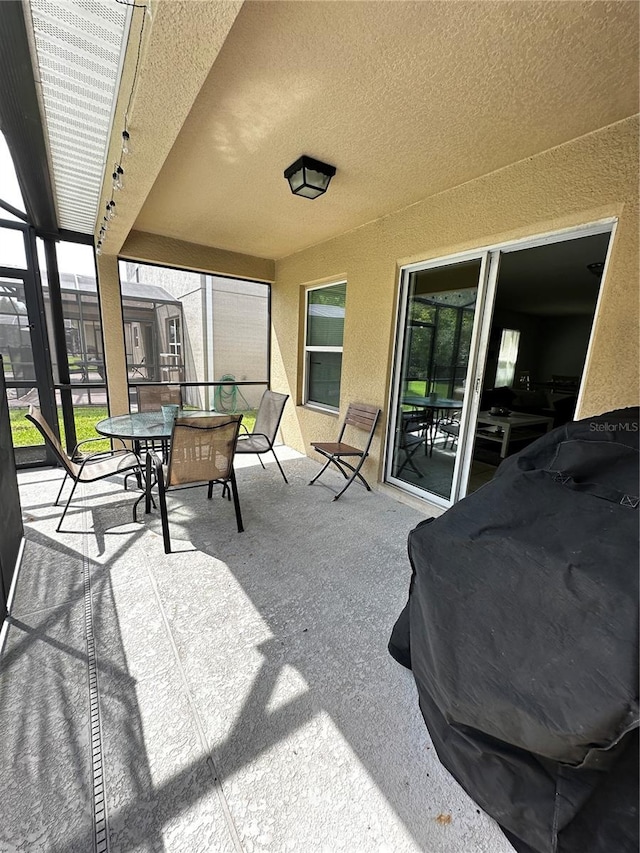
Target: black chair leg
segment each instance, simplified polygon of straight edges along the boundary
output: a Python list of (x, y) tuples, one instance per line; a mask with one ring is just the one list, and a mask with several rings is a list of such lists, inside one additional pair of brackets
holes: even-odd
[(153, 500), (151, 491), (152, 487), (152, 458), (151, 453), (147, 452), (145, 460), (145, 514), (149, 514), (151, 510), (151, 504)]
[(328, 467), (332, 461), (332, 457), (329, 457), (324, 465), (318, 473), (308, 484), (308, 485), (312, 485), (324, 472)]
[(58, 503), (68, 476), (70, 475), (66, 471), (60, 488), (58, 494), (54, 503), (54, 506), (58, 506)]
[(233, 468), (230, 476), (231, 490), (233, 494), (233, 498), (238, 532), (243, 532), (244, 530), (240, 507), (235, 474)]
[(339, 493), (333, 497), (333, 501), (337, 501), (340, 497), (357, 477), (365, 487), (367, 491), (371, 491), (369, 484), (359, 472), (366, 457), (363, 456), (356, 468), (352, 468), (353, 472), (352, 475)]
[(66, 503), (61, 517), (57, 527), (56, 528), (56, 532), (61, 532), (61, 526), (74, 494), (79, 481), (80, 480), (75, 480), (70, 494), (68, 499)]
[(160, 475), (158, 483), (158, 493), (162, 528), (164, 547), (165, 554), (171, 553), (171, 548), (166, 500), (164, 485), (162, 475)]
[(286, 483), (288, 484), (288, 481), (281, 465), (273, 448), (271, 448), (271, 452), (273, 453), (276, 463), (285, 482)]
[[(155, 506), (155, 502), (151, 493), (152, 480), (151, 457), (148, 453), (145, 460), (144, 485), (144, 489), (142, 493), (135, 502), (133, 506), (133, 521), (137, 523), (137, 507), (144, 498), (145, 504), (145, 514), (149, 514), (151, 510), (151, 505)], [(136, 472), (136, 476), (142, 477), (141, 472)]]

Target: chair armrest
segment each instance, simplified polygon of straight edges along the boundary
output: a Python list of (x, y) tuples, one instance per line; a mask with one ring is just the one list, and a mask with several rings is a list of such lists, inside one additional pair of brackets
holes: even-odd
[[(73, 451), (72, 455), (72, 459), (75, 459), (78, 450), (82, 445), (94, 442), (109, 440), (105, 437), (97, 437), (83, 440), (77, 443)], [(100, 453), (111, 455), (113, 451), (109, 450), (110, 451), (96, 451), (96, 453), (90, 455), (94, 456)], [(125, 450), (127, 449), (122, 439), (116, 438), (115, 437), (110, 440), (120, 442)]]
[[(273, 443), (266, 434), (253, 432), (246, 435), (251, 438), (260, 437), (264, 437), (267, 443), (269, 449), (273, 449)], [(239, 436), (239, 445), (241, 442), (242, 436)]]
[(250, 435), (250, 434), (245, 424), (241, 422), (240, 422), (239, 426), (240, 430), (244, 430), (244, 433), (248, 434), (246, 435)]
[(152, 464), (157, 468), (159, 466), (161, 467), (163, 463), (161, 459), (156, 452), (152, 449), (147, 451), (147, 455), (150, 459)]
[(154, 450), (148, 450), (146, 458), (146, 465), (145, 474), (148, 478), (147, 485), (147, 491), (149, 495), (153, 483), (150, 476), (155, 472), (155, 484), (158, 485), (159, 490), (164, 490), (165, 486), (162, 460)]

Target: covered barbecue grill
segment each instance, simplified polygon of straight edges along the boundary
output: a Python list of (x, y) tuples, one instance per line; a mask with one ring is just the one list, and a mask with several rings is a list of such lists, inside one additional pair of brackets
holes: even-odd
[(519, 853), (630, 853), (638, 848), (638, 408), (620, 410), (560, 427), (501, 464), (493, 480), (434, 520), (423, 522), (409, 535), (409, 555), (413, 569), (409, 600), (393, 630), (388, 650), (414, 673), (422, 713), (441, 761), (478, 804), (496, 820)]

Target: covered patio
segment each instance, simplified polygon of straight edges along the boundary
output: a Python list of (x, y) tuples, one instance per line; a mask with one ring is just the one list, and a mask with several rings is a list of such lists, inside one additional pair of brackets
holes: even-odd
[(202, 490), (182, 492), (169, 503), (175, 554), (164, 555), (157, 514), (142, 524), (131, 524), (130, 508), (135, 496), (114, 479), (86, 487), (68, 520), (79, 532), (57, 536), (53, 533), (60, 510), (52, 508), (62, 472), (52, 469), (20, 473), (20, 489), (26, 528), (25, 550), (2, 654), (0, 726), (10, 771), (0, 775), (4, 819), (0, 827), (0, 848), (57, 851), (293, 851), (428, 851), (434, 853), (507, 853), (511, 848), (498, 829), (439, 764), (420, 714), (412, 675), (394, 662), (385, 649), (390, 629), (406, 598), (410, 573), (405, 537), (425, 515), (378, 492), (368, 493), (355, 485), (337, 505), (330, 498), (342, 478), (329, 474), (312, 487), (306, 486), (319, 464), (282, 446), (278, 451), (291, 484), (284, 484), (274, 465), (239, 464), (238, 479), (246, 532), (236, 533), (232, 505), (215, 495), (211, 504)]
[[(0, 136), (16, 171), (15, 195), (7, 196), (0, 168), (0, 271), (5, 289), (4, 355), (11, 413), (33, 402), (73, 450), (86, 419), (128, 415), (141, 385), (179, 383), (189, 406), (253, 414), (265, 388), (288, 396), (278, 452), (290, 483), (252, 459), (236, 461), (245, 532), (237, 534), (232, 504), (194, 489), (168, 499), (173, 553), (165, 555), (158, 513), (132, 523), (133, 493), (115, 479), (80, 489), (68, 522), (74, 533), (55, 534), (60, 468), (24, 468), (18, 472), (25, 532), (24, 549), (0, 643), (0, 729), (2, 736), (0, 851), (223, 853), (510, 853), (512, 845), (440, 764), (421, 716), (413, 676), (393, 661), (385, 648), (409, 587), (408, 532), (427, 516), (439, 513), (494, 475), (493, 458), (471, 467), (485, 373), (493, 382), (504, 330), (547, 343), (543, 373), (574, 380), (576, 419), (638, 403), (638, 5), (607, 2), (321, 2), (8, 0), (0, 5), (0, 65), (9, 84), (0, 88)], [(525, 279), (517, 269), (498, 325), (498, 275), (519, 252), (603, 237), (579, 267), (593, 284), (595, 310), (580, 327), (587, 354), (575, 369), (567, 367), (569, 302), (549, 339), (540, 332), (550, 309), (544, 295), (569, 274), (557, 258)], [(332, 441), (350, 403), (382, 411), (364, 471), (373, 493), (355, 483), (337, 504), (330, 500), (344, 481), (332, 471), (308, 487), (319, 467), (313, 443)], [(444, 396), (462, 414), (447, 442), (441, 430), (429, 455), (422, 444), (413, 469), (393, 452), (405, 393)], [(302, 156), (320, 159), (336, 176), (315, 201), (292, 193), (285, 174)], [(23, 465), (49, 465), (43, 444), (18, 444), (15, 430), (0, 449)], [(63, 292), (68, 246), (89, 255), (88, 276)], [(522, 348), (518, 374), (535, 377), (537, 348)], [(228, 316), (223, 307), (239, 296), (257, 302), (254, 324), (244, 303)], [(403, 389), (403, 341), (409, 344)], [(474, 288), (473, 302), (455, 302)]]

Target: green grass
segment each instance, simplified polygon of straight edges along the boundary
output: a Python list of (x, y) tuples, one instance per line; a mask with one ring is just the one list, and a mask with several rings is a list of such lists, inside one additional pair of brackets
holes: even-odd
[[(27, 420), (25, 416), (27, 409), (10, 409), (10, 419), (14, 446), (19, 447), (40, 445), (44, 443), (39, 431)], [(95, 423), (109, 416), (106, 407), (96, 406), (79, 406), (74, 409), (77, 442), (87, 439), (100, 437), (95, 429)], [(110, 442), (107, 438), (99, 442), (95, 442), (82, 448), (87, 452), (93, 452), (110, 449)], [(243, 414), (243, 424), (250, 433), (255, 423), (256, 410), (249, 410)], [(64, 433), (64, 426), (60, 417), (59, 424), (63, 446), (65, 446)]]
[[(43, 440), (39, 432), (25, 417), (27, 409), (10, 409), (10, 421), (14, 446), (30, 446), (43, 444)], [(74, 412), (77, 438), (78, 442), (86, 439), (99, 437), (95, 429), (95, 424), (109, 415), (105, 406), (84, 406), (76, 408)], [(99, 443), (95, 443), (91, 449), (96, 451), (110, 448), (109, 440), (105, 439)], [(64, 446), (64, 426), (60, 417), (59, 426)]]
[[(428, 383), (422, 380), (414, 380), (407, 383), (407, 387), (406, 394), (418, 396), (427, 396), (428, 393), (427, 388)], [(432, 393), (436, 393), (439, 397), (444, 398), (448, 397), (449, 386), (447, 382), (443, 382), (435, 384), (432, 389)]]

